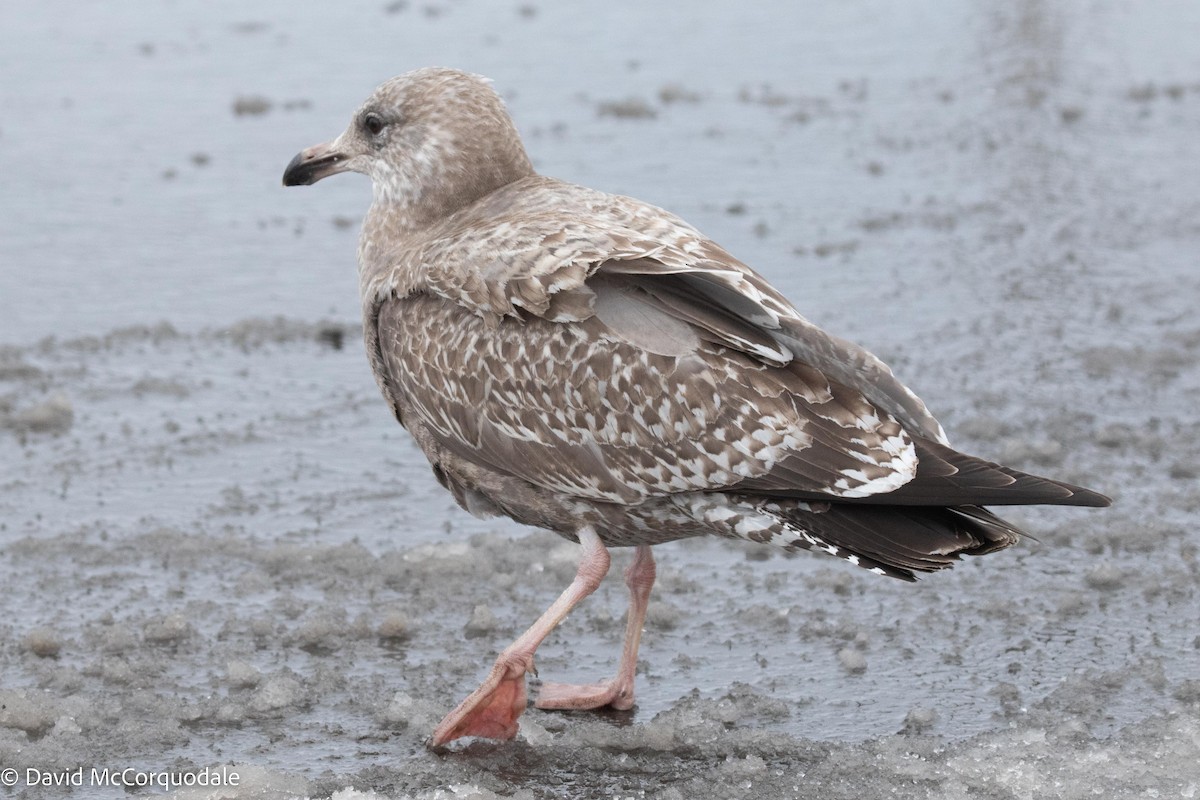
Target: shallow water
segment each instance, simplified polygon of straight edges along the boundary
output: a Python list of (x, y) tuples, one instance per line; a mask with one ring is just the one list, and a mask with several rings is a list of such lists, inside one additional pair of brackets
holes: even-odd
[[(246, 777), (236, 796), (533, 797), (962, 797), (1194, 796), (1200, 786), (1200, 602), (1196, 594), (1200, 367), (1199, 161), (1200, 65), (1192, 39), (1200, 14), (1191, 4), (980, 3), (692, 4), (687, 15), (646, 4), (594, 4), (585, 14), (560, 4), (346, 3), (334, 14), (286, 4), (157, 3), (90, 10), (17, 0), (0, 9), (0, 252), (0, 663), (0, 768), (185, 770), (233, 763)], [(663, 546), (633, 712), (599, 715), (528, 713), (520, 741), (430, 752), (421, 745), (434, 722), (478, 681), (488, 662), (571, 580), (576, 549), (556, 537), (461, 513), (383, 407), (358, 344), (354, 235), (370, 191), (352, 175), (302, 191), (279, 188), (281, 170), (297, 149), (334, 136), (379, 80), (433, 62), (493, 76), (542, 172), (657, 202), (689, 219), (782, 287), (811, 319), (880, 353), (933, 407), (961, 449), (1105, 490), (1118, 501), (1111, 510), (1020, 509), (1008, 514), (1039, 539), (908, 586), (837, 563), (702, 540)], [(548, 640), (537, 665), (547, 679), (591, 680), (613, 668), (623, 627), (622, 552), (611, 580)]]

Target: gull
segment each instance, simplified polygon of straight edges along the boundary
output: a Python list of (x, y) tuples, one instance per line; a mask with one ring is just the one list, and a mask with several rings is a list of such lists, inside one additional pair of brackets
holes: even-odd
[(687, 537), (713, 535), (829, 554), (878, 574), (905, 579), (1014, 544), (1022, 533), (983, 506), (1025, 504), (1109, 506), (1108, 497), (1056, 480), (1034, 476), (958, 452), (922, 401), (872, 354), (813, 325), (768, 281), (676, 215), (640, 201), (578, 186), (536, 173), (503, 102), (486, 79), (457, 70), (426, 67), (389, 80), (375, 90), (335, 140), (300, 151), (285, 169), (284, 185), (307, 185), (348, 170), (371, 177), (374, 197), (362, 227), (358, 256), (367, 358), (388, 406), (425, 454), (438, 481), (473, 515), (504, 516), (578, 541), (582, 552), (575, 580), (534, 624), (499, 655), (483, 683), (443, 719), (430, 738), (435, 747), (464, 736), (512, 739), (527, 704), (525, 679), (540, 643), (608, 574), (610, 546), (636, 548), (626, 575), (631, 602), (619, 666), (614, 679), (583, 686), (543, 683), (536, 706), (551, 709), (632, 708), (637, 653), (656, 568), (650, 546)]

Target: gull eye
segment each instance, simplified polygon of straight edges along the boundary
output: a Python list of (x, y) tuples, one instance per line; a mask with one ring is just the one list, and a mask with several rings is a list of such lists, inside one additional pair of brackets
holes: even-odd
[(385, 127), (385, 123), (381, 116), (371, 111), (363, 117), (362, 124), (367, 133), (373, 137), (379, 135)]

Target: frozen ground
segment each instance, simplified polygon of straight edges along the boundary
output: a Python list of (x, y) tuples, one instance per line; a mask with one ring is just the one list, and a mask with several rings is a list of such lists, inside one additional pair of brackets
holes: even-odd
[[(148, 3), (111, 8), (13, 0), (0, 11), (0, 253), (0, 769), (18, 769), (18, 797), (126, 797), (122, 787), (24, 787), (28, 771), (67, 776), (94, 769), (188, 772), (225, 765), (242, 775), (240, 787), (182, 796), (280, 797), (1043, 798), (1200, 796), (1200, 650), (1199, 543), (1200, 243), (1200, 9), (1185, 2), (780, 3), (778, 9), (707, 0), (683, 14), (646, 4), (483, 3), (460, 0), (342, 3), (336, 13), (286, 4)], [(357, 339), (353, 233), (368, 197), (365, 179), (337, 178), (305, 192), (277, 186), (293, 152), (338, 133), (356, 103), (383, 77), (434, 62), (495, 76), (543, 172), (661, 203), (691, 220), (780, 285), (812, 319), (880, 353), (931, 404), (960, 448), (1108, 491), (1117, 502), (1109, 511), (1022, 509), (1011, 514), (1039, 539), (908, 586), (839, 563), (702, 540), (663, 546), (633, 712), (596, 715), (527, 713), (519, 740), (429, 751), (422, 743), (435, 721), (478, 681), (493, 656), (561, 591), (574, 571), (575, 548), (554, 536), (459, 512), (379, 399)], [(615, 578), (550, 637), (537, 665), (547, 679), (593, 679), (613, 670), (622, 627), (624, 589)]]

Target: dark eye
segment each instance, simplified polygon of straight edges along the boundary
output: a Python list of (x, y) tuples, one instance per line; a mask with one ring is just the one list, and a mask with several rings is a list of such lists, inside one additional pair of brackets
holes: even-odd
[(378, 136), (385, 127), (385, 123), (381, 116), (373, 112), (364, 115), (362, 122), (363, 127), (370, 136)]

